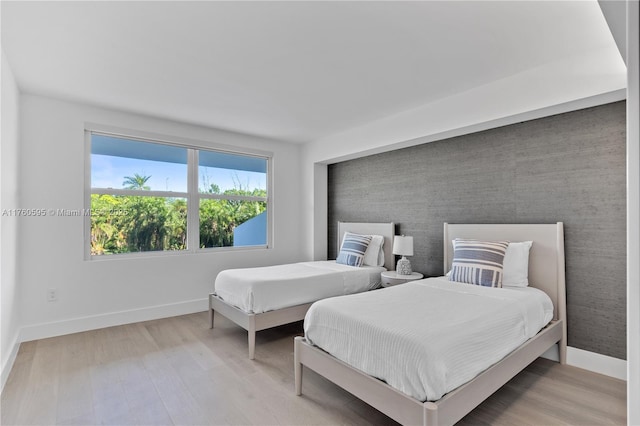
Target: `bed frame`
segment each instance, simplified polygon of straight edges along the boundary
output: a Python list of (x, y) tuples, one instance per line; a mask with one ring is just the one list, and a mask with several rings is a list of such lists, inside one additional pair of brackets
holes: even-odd
[(354, 368), (309, 343), (302, 337), (296, 337), (294, 345), (295, 389), (297, 395), (301, 395), (303, 365), (321, 375), (402, 424), (443, 425), (452, 425), (456, 423), (533, 361), (557, 343), (560, 363), (566, 364), (566, 323), (565, 276), (563, 223), (551, 224), (503, 225), (444, 224), (444, 261), (445, 271), (450, 270), (453, 254), (451, 240), (457, 238), (470, 238), (490, 240), (534, 241), (530, 254), (529, 267), (530, 286), (538, 288), (546, 292), (554, 303), (554, 319), (535, 336), (472, 380), (447, 394), (436, 402), (419, 401), (393, 388), (385, 383)]
[[(217, 312), (248, 331), (248, 347), (249, 359), (255, 359), (255, 338), (256, 332), (262, 330), (302, 320), (312, 303), (308, 303), (257, 314), (246, 312), (226, 302), (213, 292), (209, 296), (209, 314), (210, 328), (214, 328), (214, 312)], [(339, 250), (344, 233), (349, 232), (361, 234), (370, 234), (381, 235), (385, 238), (383, 247), (385, 258), (385, 269), (390, 270), (395, 270), (395, 257), (392, 253), (393, 241), (395, 233), (395, 223), (370, 223), (348, 222), (338, 222), (338, 235), (337, 242)]]

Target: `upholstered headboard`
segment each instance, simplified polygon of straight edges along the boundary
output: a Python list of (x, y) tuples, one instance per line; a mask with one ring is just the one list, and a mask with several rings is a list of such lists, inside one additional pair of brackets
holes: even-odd
[(383, 248), (385, 259), (385, 263), (384, 265), (387, 270), (395, 270), (395, 257), (392, 252), (393, 240), (395, 233), (395, 223), (372, 223), (350, 222), (338, 222), (338, 227), (337, 250), (339, 252), (343, 238), (344, 232), (349, 232), (366, 235), (382, 235), (384, 238), (384, 243)]

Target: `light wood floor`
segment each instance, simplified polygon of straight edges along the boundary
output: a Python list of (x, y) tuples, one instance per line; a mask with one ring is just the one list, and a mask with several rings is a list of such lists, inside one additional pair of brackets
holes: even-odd
[[(206, 312), (23, 343), (1, 398), (1, 424), (84, 424), (240, 424), (244, 425), (315, 424), (390, 425), (394, 421), (309, 370), (305, 370), (302, 398), (294, 395), (293, 372), (293, 336), (301, 334), (301, 322), (257, 333), (256, 361), (247, 360), (247, 333), (224, 318), (216, 316), (216, 329), (209, 331)], [(526, 425), (580, 425), (625, 424), (626, 391), (624, 382), (544, 360), (540, 358), (460, 422), (465, 425), (491, 424)]]

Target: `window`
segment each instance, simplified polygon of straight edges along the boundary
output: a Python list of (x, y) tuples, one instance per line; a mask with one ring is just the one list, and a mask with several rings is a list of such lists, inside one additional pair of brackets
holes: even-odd
[(87, 131), (90, 148), (90, 195), (88, 203), (88, 251), (91, 257), (127, 253), (196, 251), (201, 249), (243, 247), (268, 247), (268, 217), (269, 157), (212, 150), (93, 131)]
[(199, 181), (199, 242), (201, 248), (214, 247), (267, 245), (266, 229), (267, 191), (267, 160), (263, 158), (200, 150), (198, 171)]

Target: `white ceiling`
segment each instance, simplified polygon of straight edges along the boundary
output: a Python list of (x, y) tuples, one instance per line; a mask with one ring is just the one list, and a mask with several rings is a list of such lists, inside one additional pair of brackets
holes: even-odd
[[(16, 2), (1, 1), (2, 46), (21, 91), (77, 101), (201, 125), (300, 143), (318, 139), (524, 72), (540, 69), (551, 63), (601, 52), (604, 64), (598, 64), (598, 73), (615, 76), (626, 72), (622, 60), (611, 60), (612, 50), (620, 57), (613, 39), (596, 1), (398, 2)], [(589, 73), (582, 65), (577, 73)]]

